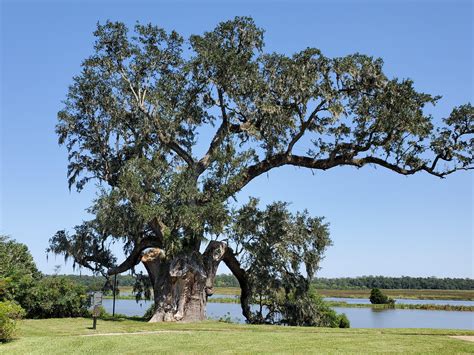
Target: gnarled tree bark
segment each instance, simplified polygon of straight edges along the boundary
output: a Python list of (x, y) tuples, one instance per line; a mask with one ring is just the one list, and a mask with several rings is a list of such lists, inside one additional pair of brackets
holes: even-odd
[[(150, 322), (159, 322), (180, 321), (187, 322), (204, 320), (206, 316), (207, 297), (213, 294), (214, 279), (219, 265), (223, 260), (235, 270), (241, 269), (240, 274), (244, 275), (244, 270), (240, 266), (231, 249), (223, 242), (211, 241), (203, 254), (195, 251), (177, 256), (169, 260), (162, 249), (156, 248), (150, 249), (142, 255), (141, 260), (148, 272), (153, 287), (155, 310)], [(250, 315), (249, 310), (243, 316)], [(243, 292), (246, 296), (249, 292)]]

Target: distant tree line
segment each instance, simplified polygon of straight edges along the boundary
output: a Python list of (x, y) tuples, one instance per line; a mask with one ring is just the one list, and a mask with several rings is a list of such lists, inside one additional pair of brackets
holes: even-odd
[[(375, 288), (384, 289), (438, 289), (461, 290), (474, 290), (474, 280), (467, 278), (448, 278), (426, 277), (410, 277), (406, 276), (398, 277), (372, 276), (362, 276), (351, 278), (314, 278), (313, 285), (318, 289), (371, 289)], [(216, 287), (239, 287), (237, 279), (231, 274), (222, 274), (216, 276), (215, 283)]]
[(217, 287), (240, 287), (238, 281), (234, 275), (230, 274), (221, 274), (216, 276), (214, 284)]
[(433, 289), (466, 290), (474, 290), (474, 279), (466, 278), (448, 278), (426, 277), (411, 277), (407, 276), (397, 277), (373, 276), (362, 276), (353, 278), (316, 278), (313, 282), (317, 289), (370, 289), (374, 288), (385, 289)]
[[(113, 283), (113, 277), (107, 280), (103, 276), (80, 275), (64, 275), (64, 277), (72, 281), (85, 287), (88, 292), (93, 291), (101, 291), (108, 290), (112, 289)], [(117, 275), (117, 283), (118, 287), (130, 286), (134, 286), (136, 280), (134, 276), (130, 275)]]

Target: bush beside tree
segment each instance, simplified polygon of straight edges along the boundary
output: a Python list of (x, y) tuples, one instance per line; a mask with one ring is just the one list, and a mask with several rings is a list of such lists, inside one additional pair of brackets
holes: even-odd
[(85, 288), (64, 277), (58, 276), (53, 277), (44, 278), (37, 282), (35, 286), (30, 289), (24, 304), (28, 318), (51, 318), (74, 317), (86, 316), (89, 300), (86, 294)]
[(282, 316), (282, 323), (287, 325), (296, 326), (312, 326), (338, 328), (350, 328), (350, 322), (345, 314), (339, 314), (328, 305), (319, 294), (318, 294), (311, 289), (305, 297), (295, 297), (290, 301), (285, 303), (284, 307), (281, 308)]
[(30, 253), (26, 245), (19, 243), (12, 239), (6, 236), (0, 235), (0, 301), (9, 300), (22, 304), (30, 287), (32, 287), (35, 282), (41, 278), (41, 274), (38, 270)]
[[(2, 317), (6, 317), (10, 314), (25, 314), (29, 318), (70, 317), (83, 316), (87, 315), (88, 298), (84, 287), (64, 277), (57, 276), (45, 277), (38, 271), (27, 246), (5, 236), (0, 236), (0, 300), (5, 310)], [(12, 323), (2, 318), (6, 328), (10, 327)], [(16, 310), (16, 305), (20, 305), (21, 312)]]
[(17, 325), (16, 321), (24, 316), (25, 312), (20, 306), (13, 302), (9, 301), (2, 301), (0, 304), (0, 342), (6, 342), (12, 340), (15, 335)]

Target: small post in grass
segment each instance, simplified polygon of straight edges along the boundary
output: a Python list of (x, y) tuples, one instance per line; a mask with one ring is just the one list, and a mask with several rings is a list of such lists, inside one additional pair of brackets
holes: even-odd
[(112, 316), (115, 317), (115, 308), (116, 292), (117, 278), (117, 274), (114, 274), (114, 278), (113, 291), (113, 309)]
[(97, 319), (100, 315), (100, 307), (102, 304), (102, 292), (94, 292), (92, 295), (92, 305), (93, 309), (92, 310), (93, 324), (92, 329), (96, 330), (97, 320)]

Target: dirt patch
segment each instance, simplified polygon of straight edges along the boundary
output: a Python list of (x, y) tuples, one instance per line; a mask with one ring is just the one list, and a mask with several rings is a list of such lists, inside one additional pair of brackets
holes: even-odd
[(474, 342), (474, 336), (450, 336), (451, 338), (460, 339), (458, 340), (463, 340), (467, 341)]

